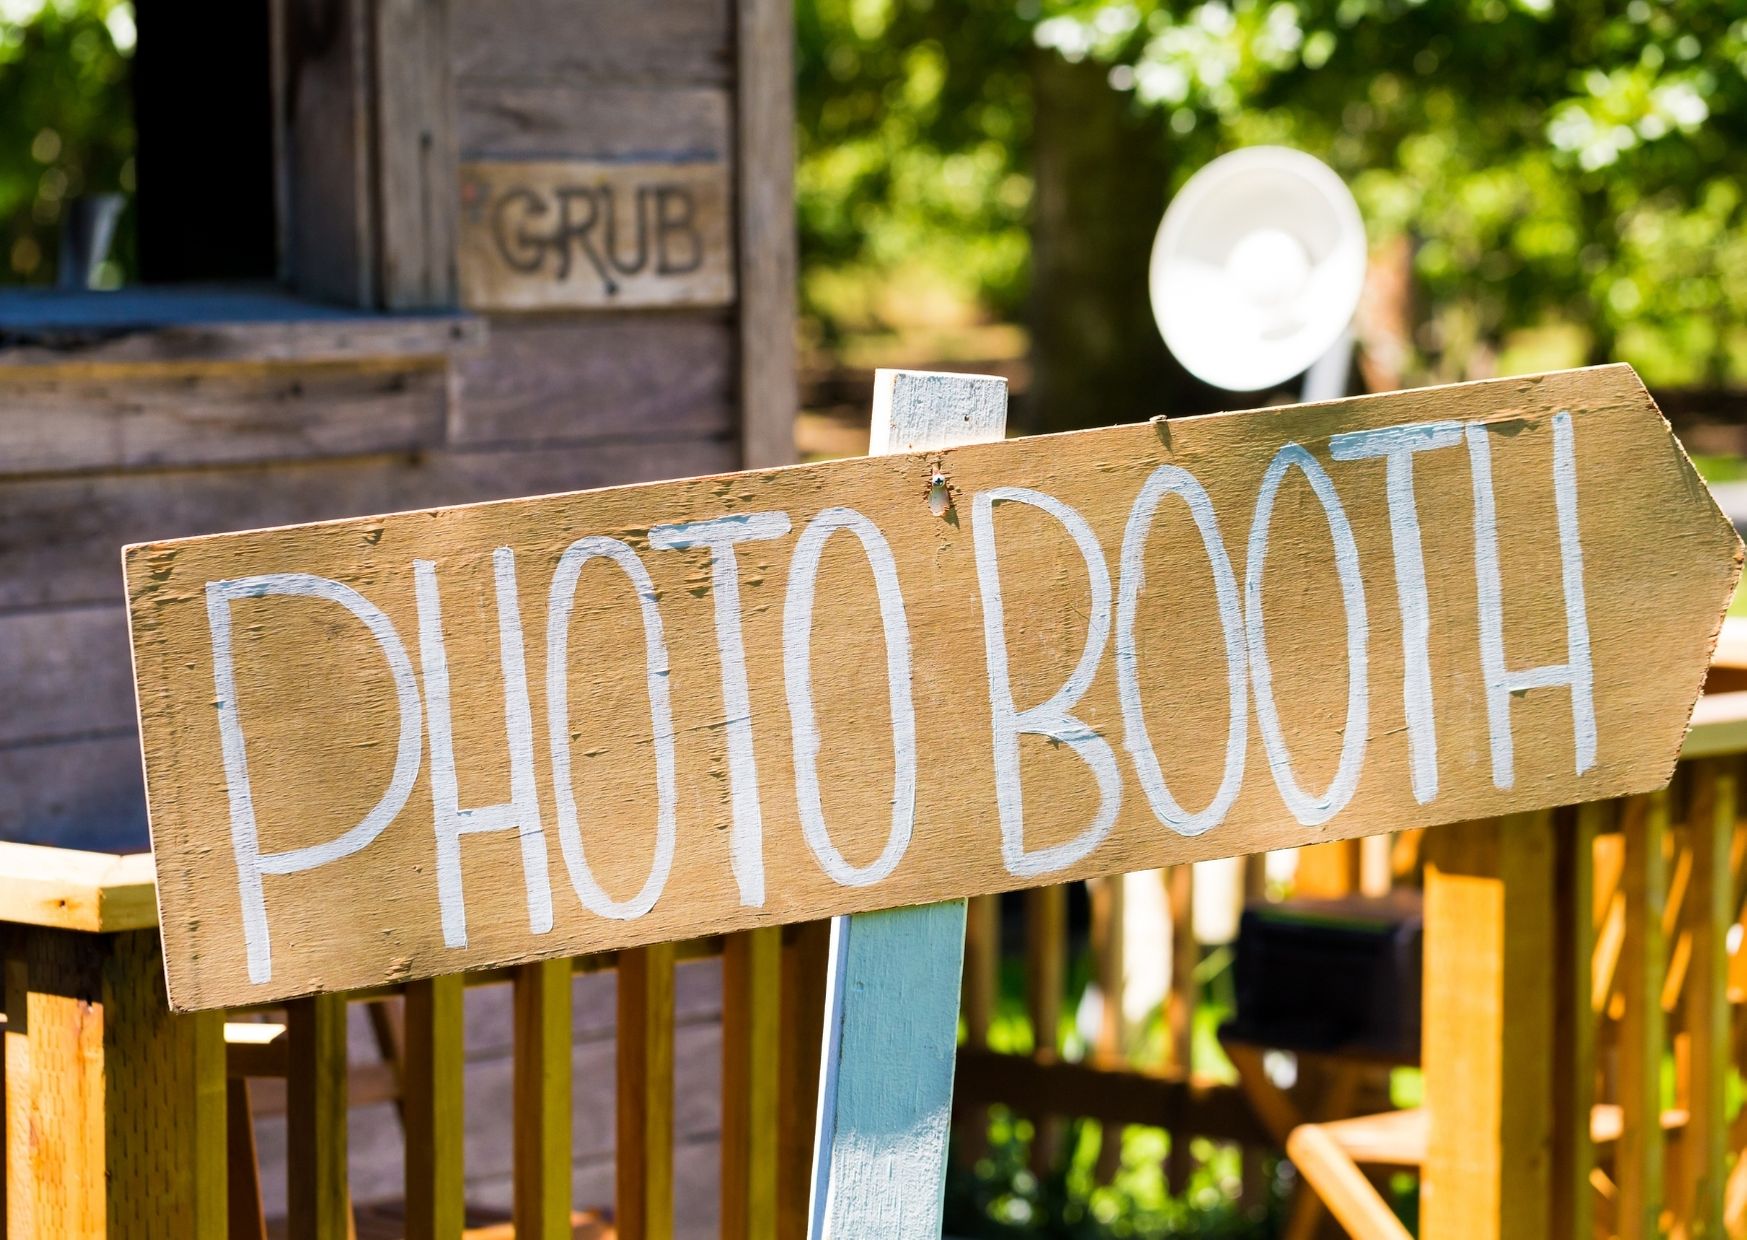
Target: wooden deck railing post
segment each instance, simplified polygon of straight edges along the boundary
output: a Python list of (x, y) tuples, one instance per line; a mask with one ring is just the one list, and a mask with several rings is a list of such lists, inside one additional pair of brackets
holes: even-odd
[(347, 1004), (344, 995), (323, 994), (287, 1004), (287, 1107), (288, 1227), (291, 1240), (349, 1240), (353, 1226), (348, 1182), (347, 1047)]
[(1548, 812), (1436, 828), (1427, 834), (1423, 1040), (1424, 1094), (1430, 1129), (1421, 1193), (1421, 1236), (1426, 1240), (1542, 1240), (1550, 1233), (1551, 1161), (1554, 1122), (1552, 1066), (1555, 1019), (1554, 829)]
[(728, 936), (723, 947), (723, 1031), (721, 1236), (726, 1240), (775, 1240), (778, 1176), (778, 1115), (782, 928), (770, 927)]
[(659, 944), (620, 953), (618, 982), (617, 1229), (619, 1240), (672, 1240), (674, 1219), (673, 1176), (675, 954), (672, 944)]
[(226, 1230), (225, 1083), (222, 1023), (218, 1013), (180, 1016), (169, 1013), (156, 934), (150, 932), (98, 935), (33, 927), (19, 932), (18, 955), (7, 967), (9, 1090), (7, 1128), (8, 1234), (92, 1237), (223, 1237)]
[(559, 959), (519, 965), (514, 977), (513, 1132), (514, 1233), (519, 1240), (567, 1240), (571, 1236), (572, 1160), (572, 1000), (570, 961)]
[(1668, 891), (1667, 839), (1669, 831), (1669, 794), (1663, 791), (1629, 799), (1623, 813), (1625, 849), (1621, 886), (1624, 897), (1625, 932), (1620, 961), (1620, 988), (1624, 1003), (1618, 1038), (1621, 1135), (1615, 1155), (1615, 1178), (1618, 1184), (1618, 1226), (1621, 1240), (1657, 1240), (1664, 1193), (1664, 1143), (1661, 1123), (1662, 1063), (1665, 1029), (1662, 994), (1667, 958), (1663, 923)]
[(462, 975), (451, 975), (409, 983), (406, 992), (405, 1035), (402, 1098), (405, 1132), (405, 1180), (407, 1240), (460, 1240), (464, 1226), (464, 1175), (463, 1152), (464, 1112), (464, 984)]
[(1687, 1235), (1694, 1240), (1724, 1235), (1724, 1188), (1727, 1171), (1728, 1140), (1725, 1089), (1731, 1065), (1731, 1015), (1727, 992), (1728, 955), (1727, 935), (1735, 916), (1734, 881), (1730, 861), (1737, 809), (1737, 774), (1733, 760), (1714, 759), (1703, 762), (1695, 773), (1690, 814), (1693, 862), (1692, 887), (1685, 908), (1692, 945), (1684, 994), (1686, 1025), (1691, 1041), (1691, 1077), (1688, 1126), (1684, 1137), (1689, 1155), (1686, 1165), (1694, 1171)]

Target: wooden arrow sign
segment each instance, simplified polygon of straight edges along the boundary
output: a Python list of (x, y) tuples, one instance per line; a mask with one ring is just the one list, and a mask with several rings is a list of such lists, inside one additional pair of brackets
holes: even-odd
[(1650, 790), (1669, 778), (1743, 550), (1633, 372), (1618, 366), (1287, 408), (130, 547), (125, 562), (171, 1000), (182, 1009), (246, 1003), (1302, 844)]

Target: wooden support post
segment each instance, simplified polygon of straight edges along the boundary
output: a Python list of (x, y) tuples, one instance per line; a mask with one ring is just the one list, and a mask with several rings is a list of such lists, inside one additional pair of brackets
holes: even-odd
[(1692, 1240), (1713, 1240), (1724, 1235), (1724, 1188), (1729, 1153), (1725, 1093), (1731, 1065), (1731, 1016), (1727, 993), (1727, 933), (1736, 915), (1730, 857), (1737, 807), (1737, 775), (1729, 761), (1713, 759), (1700, 764), (1694, 774), (1690, 814), (1692, 877), (1685, 910), (1691, 948), (1683, 998), (1691, 1067), (1687, 1126), (1682, 1138), (1692, 1179), (1685, 1233)]
[(405, 1139), (405, 1191), (407, 1240), (460, 1240), (464, 1227), (464, 980), (458, 973), (411, 983), (406, 988), (401, 1092)]
[(794, 420), (798, 397), (795, 356), (795, 248), (793, 116), (793, 13), (791, 0), (737, 0), (736, 142), (740, 408), (743, 468), (788, 464), (795, 459)]
[(1661, 1086), (1665, 1023), (1661, 999), (1666, 956), (1663, 921), (1668, 887), (1667, 842), (1670, 798), (1665, 790), (1628, 800), (1624, 815), (1625, 861), (1622, 876), (1626, 928), (1620, 963), (1620, 988), (1624, 1003), (1618, 1041), (1620, 1102), (1623, 1126), (1615, 1157), (1615, 1178), (1619, 1186), (1618, 1219), (1621, 1240), (1656, 1240), (1664, 1194)]
[(1552, 1070), (1553, 1080), (1552, 1218), (1550, 1240), (1591, 1240), (1594, 1229), (1594, 1190), (1590, 1181), (1594, 1158), (1590, 1116), (1595, 1102), (1596, 1018), (1590, 999), (1596, 935), (1594, 900), (1595, 840), (1611, 820), (1612, 802), (1582, 804), (1556, 818), (1555, 902), (1556, 976)]
[[(1180, 865), (1162, 870), (1166, 890), (1171, 932), (1171, 968), (1165, 1007), (1168, 1065), (1186, 1077), (1192, 1070), (1193, 1015), (1197, 999), (1194, 973), (1198, 952), (1193, 925), (1194, 870), (1192, 865)], [(1187, 1132), (1171, 1130), (1165, 1166), (1167, 1186), (1174, 1195), (1185, 1193), (1192, 1168), (1190, 1145)]]
[[(1058, 1061), (1061, 1016), (1066, 984), (1067, 924), (1067, 892), (1064, 886), (1044, 886), (1025, 891), (1026, 1003), (1034, 1039), (1032, 1058), (1046, 1065)], [(1060, 1152), (1061, 1118), (1043, 1113), (1032, 1114), (1033, 1133), (1029, 1161), (1031, 1172), (1041, 1180), (1051, 1174)]]
[(450, 47), (450, 0), (374, 0), (374, 69), (378, 285), (380, 302), (388, 310), (439, 309), (453, 306), (457, 298), (456, 263), (458, 239), (459, 186)]
[(61, 1235), (87, 1237), (224, 1236), (227, 1229), (224, 1052), (220, 1014), (172, 1015), (168, 1010), (156, 932), (97, 935), (46, 929), (20, 930), (19, 954), (7, 967), (8, 1143), (8, 1235)]
[(571, 963), (566, 958), (519, 965), (514, 978), (513, 1127), (514, 1234), (520, 1240), (567, 1240), (571, 1236), (572, 1114), (572, 1022)]
[(1541, 1240), (1549, 1233), (1555, 1013), (1554, 838), (1551, 815), (1543, 811), (1437, 828), (1428, 832), (1425, 909), (1423, 1064), (1430, 1133), (1422, 1182), (1420, 1235), (1427, 1240)]
[[(834, 919), (832, 931), (817, 1130), (809, 1211), (810, 1240), (854, 1240), (940, 1233), (966, 927), (966, 901), (956, 901)], [(876, 455), (1000, 441), (1006, 433), (1006, 381), (992, 377), (877, 370), (869, 453)], [(891, 1089), (894, 1078), (909, 1084), (903, 1092)]]
[(671, 1240), (673, 1233), (673, 1161), (674, 947), (669, 943), (621, 952), (618, 976), (617, 1212), (616, 1221), (619, 1240)]
[(956, 1044), (957, 1007), (961, 980), (965, 903), (954, 902), (841, 918), (835, 921), (828, 1012), (852, 1012), (855, 1019), (828, 1020), (819, 1138), (812, 1201), (814, 1240), (872, 1240), (939, 1235)]
[(258, 1154), (248, 1078), (237, 1076), (227, 1080), (228, 1152), (228, 1240), (267, 1240), (267, 1228), (261, 1191)]
[[(998, 996), (1000, 965), (1000, 896), (980, 896), (967, 901), (964, 969), (961, 990), (961, 1010), (965, 1028), (965, 1045), (970, 1048), (986, 1050)], [(988, 1111), (982, 1108), (959, 1114), (960, 1143), (956, 1155), (965, 1165), (972, 1165), (988, 1152)]]
[(288, 1223), (291, 1240), (346, 1240), (352, 1233), (347, 1154), (348, 1115), (347, 1002), (343, 995), (326, 994), (293, 1001), (287, 1005), (287, 1111)]
[(768, 1240), (776, 1234), (778, 1178), (778, 1116), (782, 929), (771, 927), (728, 936), (723, 952), (723, 1033), (722, 1210), (721, 1233), (723, 1240)]
[(831, 921), (813, 921), (784, 927), (781, 969), (781, 1026), (778, 1045), (782, 1068), (779, 1084), (777, 1240), (805, 1240), (810, 1226), (809, 1204), (816, 1133)]

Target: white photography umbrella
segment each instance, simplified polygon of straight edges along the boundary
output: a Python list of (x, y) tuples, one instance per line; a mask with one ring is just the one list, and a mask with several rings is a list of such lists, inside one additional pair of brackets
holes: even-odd
[(1350, 323), (1359, 301), (1367, 263), (1363, 223), (1350, 191), (1333, 171), (1309, 154), (1283, 147), (1259, 146), (1228, 153), (1199, 170), (1170, 203), (1156, 237), (1150, 263), (1150, 292), (1155, 318), (1168, 348), (1191, 373), (1209, 384), (1232, 391), (1253, 391), (1276, 386), (1305, 371), (1304, 399), (1308, 401), (1341, 396), (1351, 351)]

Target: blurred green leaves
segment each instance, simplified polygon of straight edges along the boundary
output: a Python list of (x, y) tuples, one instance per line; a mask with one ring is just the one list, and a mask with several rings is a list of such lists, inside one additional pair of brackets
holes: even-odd
[(1623, 357), (1663, 383), (1747, 382), (1747, 86), (1747, 16), (1716, 0), (1273, 0), (1008, 0), (801, 0), (802, 228), (808, 288), (825, 289), (848, 269), (889, 273), (914, 265), (941, 270), (998, 313), (1012, 313), (1024, 295), (1032, 56), (1057, 55), (1105, 64), (1111, 85), (1154, 114), (1178, 183), (1220, 151), (1258, 142), (1284, 142), (1326, 158), (1354, 187), (1374, 243), (1408, 237), (1419, 296), (1412, 366), (1419, 378), (1456, 378), (1488, 368), (1499, 350), (1528, 334), (1559, 342), (1565, 363)]
[[(134, 133), (127, 67), (135, 41), (131, 0), (0, 0), (0, 282), (52, 283), (62, 211), (69, 200), (84, 194), (134, 190)], [(132, 250), (125, 223), (116, 248), (124, 264)]]

